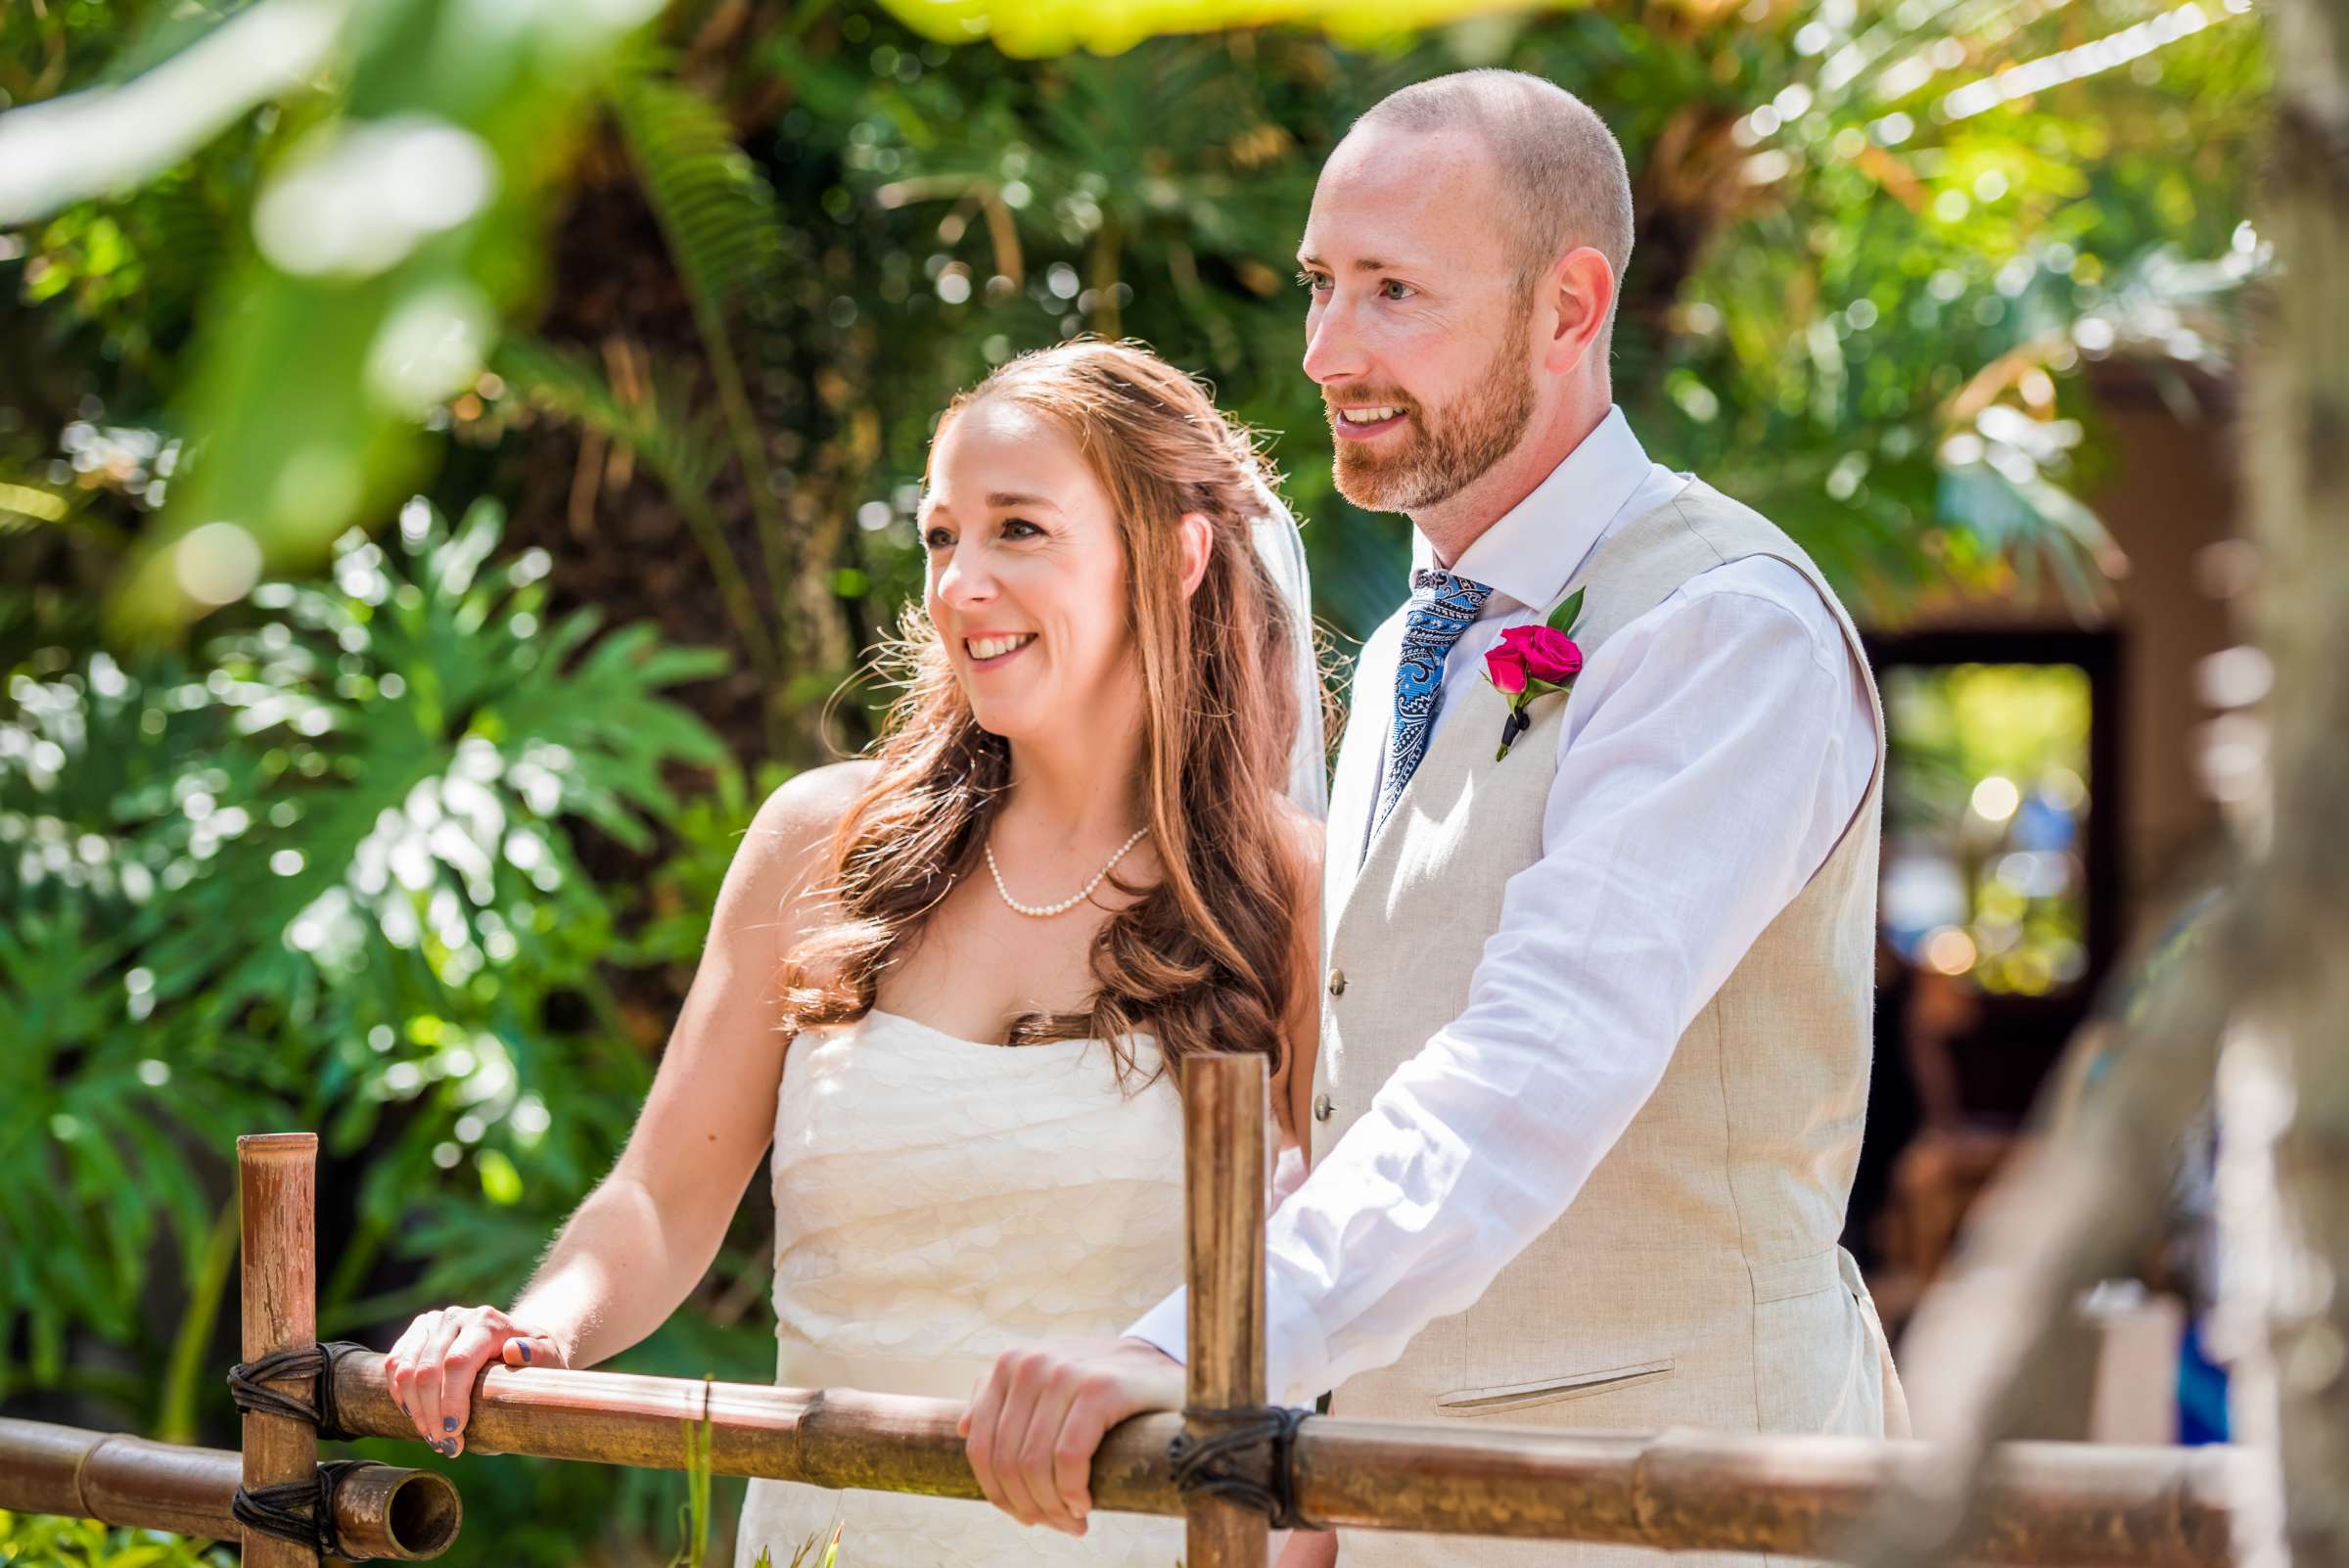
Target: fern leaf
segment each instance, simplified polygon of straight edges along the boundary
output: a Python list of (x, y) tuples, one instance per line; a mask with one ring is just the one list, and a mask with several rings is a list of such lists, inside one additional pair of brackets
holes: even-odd
[(787, 254), (788, 243), (772, 188), (736, 144), (730, 127), (714, 104), (670, 80), (640, 74), (625, 78), (613, 93), (616, 114), (648, 198), (684, 280), (702, 308), (723, 317), (752, 288), (772, 278)]

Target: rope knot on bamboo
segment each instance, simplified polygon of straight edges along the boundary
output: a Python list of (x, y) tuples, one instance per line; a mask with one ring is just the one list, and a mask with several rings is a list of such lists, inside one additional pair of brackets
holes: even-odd
[[(282, 1416), (313, 1426), (320, 1441), (346, 1441), (361, 1435), (343, 1428), (336, 1405), (334, 1366), (344, 1355), (366, 1352), (368, 1348), (355, 1342), (329, 1342), (286, 1349), (231, 1367), (226, 1380), (239, 1410)], [(299, 1378), (313, 1384), (310, 1402), (266, 1385)]]
[(1259, 1407), (1224, 1409), (1185, 1408), (1186, 1422), (1221, 1428), (1201, 1437), (1187, 1431), (1174, 1437), (1168, 1452), (1177, 1495), (1207, 1494), (1244, 1504), (1266, 1514), (1270, 1528), (1278, 1530), (1319, 1530), (1327, 1527), (1303, 1515), (1296, 1505), (1294, 1466), (1295, 1437), (1304, 1420), (1316, 1412), (1304, 1407)]
[(311, 1479), (251, 1489), (239, 1486), (231, 1501), (231, 1515), (239, 1524), (276, 1538), (314, 1548), (322, 1558), (337, 1557), (351, 1561), (368, 1560), (342, 1541), (336, 1523), (335, 1495), (347, 1476), (360, 1469), (381, 1466), (379, 1460), (340, 1459), (318, 1463)]

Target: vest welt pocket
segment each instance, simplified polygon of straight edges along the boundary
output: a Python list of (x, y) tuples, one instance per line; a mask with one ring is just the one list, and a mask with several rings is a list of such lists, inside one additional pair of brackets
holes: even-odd
[(1772, 1264), (1750, 1266), (1753, 1303), (1757, 1306), (1792, 1299), (1835, 1288), (1842, 1284), (1838, 1249), (1831, 1246), (1822, 1251)]
[(1677, 1365), (1672, 1358), (1611, 1368), (1548, 1377), (1528, 1382), (1462, 1389), (1437, 1396), (1434, 1407), (1441, 1412), (1462, 1415), (1477, 1415), (1515, 1410), (1549, 1403), (1610, 1393), (1669, 1377)]

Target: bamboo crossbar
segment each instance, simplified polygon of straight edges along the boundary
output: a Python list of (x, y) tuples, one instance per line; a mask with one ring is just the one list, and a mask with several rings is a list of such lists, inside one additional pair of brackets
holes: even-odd
[[(243, 1533), (231, 1514), (231, 1501), (242, 1480), (243, 1457), (238, 1452), (188, 1447), (26, 1420), (0, 1418), (0, 1507), (23, 1512), (56, 1514), (233, 1542)], [(439, 1556), (455, 1540), (462, 1516), (455, 1485), (438, 1473), (385, 1466), (354, 1471), (335, 1492), (337, 1535), (351, 1549), (373, 1559), (422, 1560)]]
[[(1581, 1434), (1542, 1428), (1312, 1417), (1297, 1437), (1298, 1504), (1312, 1519), (1353, 1527), (1828, 1557), (1897, 1478), (1947, 1460), (1927, 1444), (1682, 1430), (1644, 1435)], [(978, 1499), (956, 1425), (962, 1407), (953, 1401), (555, 1369), (489, 1367), (476, 1391), (468, 1450), (676, 1470), (686, 1467), (684, 1424), (709, 1421), (715, 1473)], [(2040, 1443), (2002, 1448), (1983, 1496), (1984, 1528), (1966, 1545), (1967, 1558), (2022, 1568), (2127, 1564), (2152, 1568), (2223, 1568), (2237, 1456), (2234, 1451)], [(1091, 1484), (1098, 1508), (1181, 1516), (1166, 1453), (1183, 1421), (1172, 1412), (1134, 1417), (1112, 1432), (1095, 1460)], [(354, 1352), (337, 1360), (337, 1401), (346, 1427), (369, 1435), (415, 1437), (387, 1393), (380, 1355)]]

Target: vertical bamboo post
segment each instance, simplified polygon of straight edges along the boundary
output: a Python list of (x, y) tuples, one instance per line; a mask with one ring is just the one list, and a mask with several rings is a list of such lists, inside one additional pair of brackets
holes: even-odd
[[(1263, 1055), (1227, 1053), (1187, 1062), (1183, 1080), (1188, 1348), (1186, 1407), (1193, 1411), (1263, 1406), (1266, 1398), (1265, 1301), (1265, 1217), (1268, 1080)], [(1266, 1568), (1268, 1545), (1268, 1521), (1246, 1504), (1207, 1496), (1186, 1499), (1186, 1568)], [(1186, 1432), (1195, 1440), (1215, 1434), (1214, 1426), (1186, 1416)]]
[[(242, 1355), (247, 1363), (280, 1351), (316, 1343), (314, 1207), (317, 1137), (311, 1132), (240, 1135), (238, 1145), (241, 1242)], [(310, 1479), (317, 1463), (316, 1431), (304, 1422), (274, 1414), (246, 1412), (242, 1428), (242, 1484), (248, 1489)], [(247, 1568), (317, 1568), (315, 1550), (246, 1528), (243, 1533), (243, 1562)], [(278, 1385), (307, 1397), (311, 1389)]]

